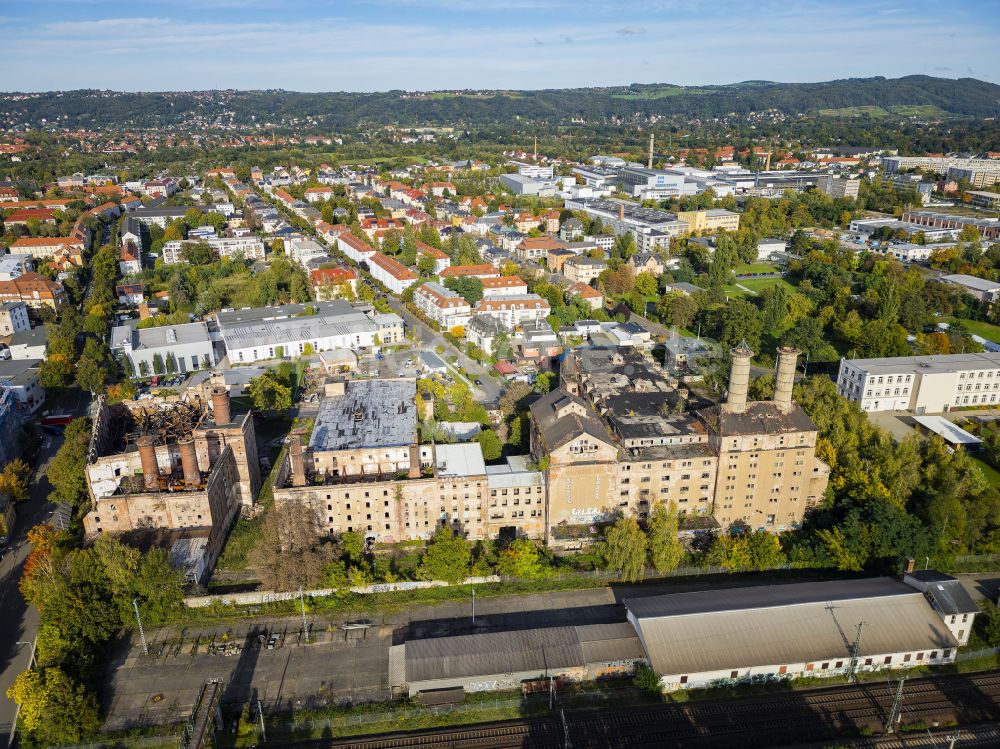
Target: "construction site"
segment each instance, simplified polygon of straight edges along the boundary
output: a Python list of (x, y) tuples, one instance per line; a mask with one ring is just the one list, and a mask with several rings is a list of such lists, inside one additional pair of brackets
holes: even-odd
[(87, 455), (86, 478), (92, 506), (84, 518), (85, 536), (89, 541), (103, 533), (123, 533), (140, 546), (159, 545), (169, 548), (175, 561), (193, 582), (201, 582), (209, 575), (222, 548), (226, 533), (242, 508), (251, 509), (261, 482), (252, 414), (233, 414), (227, 389), (213, 387), (206, 395), (190, 391), (182, 397), (159, 398), (108, 405), (104, 398), (99, 402)]

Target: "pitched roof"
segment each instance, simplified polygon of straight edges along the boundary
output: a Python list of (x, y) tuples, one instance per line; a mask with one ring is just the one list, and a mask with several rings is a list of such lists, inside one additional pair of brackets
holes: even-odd
[(470, 265), (461, 265), (448, 267), (441, 271), (440, 276), (445, 277), (476, 276), (499, 276), (499, 272), (495, 267), (490, 264), (472, 264)]
[[(546, 450), (550, 452), (583, 434), (587, 434), (607, 444), (613, 444), (612, 437), (589, 404), (581, 398), (559, 387), (530, 405), (529, 409), (538, 429)], [(582, 415), (575, 410), (557, 418), (557, 407), (573, 404), (582, 408), (587, 415)]]

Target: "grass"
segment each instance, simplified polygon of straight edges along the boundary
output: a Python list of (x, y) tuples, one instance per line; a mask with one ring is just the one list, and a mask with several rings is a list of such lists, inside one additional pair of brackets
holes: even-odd
[(987, 481), (995, 488), (1000, 489), (1000, 471), (998, 471), (982, 459), (970, 454), (969, 456), (973, 462), (977, 464)]
[(793, 293), (797, 290), (795, 286), (783, 278), (759, 278), (755, 279), (747, 279), (739, 281), (739, 283), (755, 292), (759, 292), (766, 288), (778, 285), (784, 286), (789, 293)]
[(951, 318), (942, 318), (942, 321), (959, 327), (971, 334), (976, 335), (996, 343), (1000, 343), (1000, 326), (984, 321), (976, 320)]
[(216, 566), (219, 571), (239, 571), (247, 569), (250, 552), (262, 537), (263, 530), (264, 514), (252, 519), (238, 518), (228, 537), (223, 551)]
[(764, 263), (751, 263), (738, 266), (733, 270), (736, 275), (750, 274), (777, 273), (778, 269), (772, 265)]

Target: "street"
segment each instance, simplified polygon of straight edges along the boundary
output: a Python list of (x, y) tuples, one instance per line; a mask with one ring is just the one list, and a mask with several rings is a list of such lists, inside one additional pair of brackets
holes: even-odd
[[(36, 470), (30, 486), (30, 498), (18, 506), (15, 529), (7, 554), (0, 563), (0, 653), (0, 749), (8, 746), (12, 742), (11, 731), (17, 707), (6, 695), (6, 691), (18, 674), (28, 666), (37, 630), (39, 614), (37, 610), (26, 605), (18, 586), (24, 562), (31, 548), (24, 538), (31, 527), (47, 520), (56, 506), (47, 500), (50, 489), (47, 474), (48, 463), (62, 444), (62, 435), (45, 434), (37, 458)], [(24, 456), (30, 461), (32, 456)]]

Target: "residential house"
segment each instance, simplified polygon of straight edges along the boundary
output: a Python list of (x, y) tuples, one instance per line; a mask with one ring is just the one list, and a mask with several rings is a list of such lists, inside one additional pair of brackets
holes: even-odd
[(582, 221), (574, 216), (568, 219), (560, 225), (559, 234), (561, 239), (566, 242), (572, 242), (581, 240), (585, 235), (585, 230)]
[(416, 244), (418, 257), (428, 257), (434, 260), (435, 264), (433, 274), (440, 274), (452, 264), (449, 256), (441, 250), (416, 239)]
[(566, 261), (563, 267), (563, 275), (571, 281), (588, 284), (597, 279), (600, 274), (608, 267), (605, 261), (585, 256), (579, 256)]
[(40, 359), (13, 359), (7, 360), (0, 360), (0, 386), (10, 391), (16, 400), (18, 410), (30, 413), (36, 412), (45, 401), (45, 389), (41, 386), (39, 369)]
[(19, 253), (0, 256), (0, 281), (8, 281), (35, 270), (35, 265), (33, 256), (29, 254), (21, 254)]
[(5, 302), (0, 305), (0, 337), (13, 335), (17, 333), (31, 329), (27, 305), (23, 302), (17, 301), (15, 302)]
[(482, 279), (499, 277), (500, 273), (495, 267), (490, 264), (473, 264), (469, 265), (450, 266), (441, 271), (439, 275), (442, 279), (464, 277), (472, 277)]
[(487, 354), (492, 354), (496, 337), (500, 334), (506, 332), (505, 328), (497, 317), (490, 315), (483, 315), (475, 314), (468, 322), (465, 327), (466, 340), (479, 348)]
[(47, 278), (35, 272), (29, 272), (12, 279), (0, 282), (0, 302), (9, 301), (24, 301), (29, 307), (36, 308), (48, 306), (55, 310), (59, 309), (67, 300), (66, 292), (62, 285)]
[(648, 273), (657, 278), (664, 273), (665, 267), (659, 256), (654, 253), (644, 252), (635, 252), (629, 259), (627, 264), (632, 268), (635, 275), (642, 273)]
[(352, 234), (348, 233), (341, 233), (336, 237), (337, 248), (346, 256), (357, 263), (368, 262), (373, 255), (375, 254), (376, 250), (366, 243)]
[(329, 186), (319, 186), (317, 187), (311, 187), (306, 189), (304, 194), (307, 202), (312, 203), (320, 202), (328, 200), (333, 197), (333, 189)]
[(475, 306), (475, 314), (480, 315), (488, 315), (497, 317), (509, 330), (528, 321), (547, 318), (551, 311), (548, 301), (536, 294), (526, 294), (517, 296), (511, 296), (479, 300)]
[(40, 259), (51, 260), (63, 250), (68, 250), (72, 254), (81, 255), (85, 250), (85, 244), (76, 237), (22, 237), (16, 240), (10, 247), (11, 253), (27, 254)]
[(408, 287), (416, 282), (419, 278), (418, 274), (395, 259), (387, 256), (380, 252), (375, 252), (368, 260), (369, 272), (372, 276), (396, 294), (400, 294)]
[(50, 209), (38, 208), (25, 210), (21, 209), (15, 210), (10, 213), (3, 219), (5, 226), (26, 226), (30, 220), (45, 224), (54, 224), (56, 220), (54, 211)]
[(116, 286), (116, 294), (119, 304), (126, 306), (136, 306), (142, 303), (145, 299), (144, 290), (144, 285), (141, 283), (129, 283), (125, 284), (120, 284)]
[(592, 309), (598, 309), (602, 307), (604, 300), (603, 294), (592, 286), (579, 282), (574, 282), (567, 290), (567, 295), (572, 298), (579, 298), (588, 305)]
[(121, 276), (126, 276), (141, 273), (142, 267), (140, 245), (131, 240), (123, 241), (120, 251), (119, 262), (119, 268)]
[(350, 290), (350, 298), (355, 298), (357, 294), (357, 274), (355, 270), (350, 268), (322, 268), (312, 270), (310, 274), (311, 283), (317, 300), (324, 301), (344, 296), (345, 288)]
[(449, 330), (457, 326), (464, 326), (469, 320), (471, 316), (471, 306), (463, 297), (436, 282), (431, 281), (423, 284), (415, 289), (413, 300), (418, 309), (431, 320), (436, 323), (444, 330)]
[(560, 248), (556, 249), (550, 249), (547, 254), (546, 261), (547, 268), (554, 273), (562, 273), (565, 262), (570, 259), (577, 257), (577, 253), (567, 248)]
[(515, 349), (521, 362), (530, 362), (540, 369), (550, 369), (553, 362), (563, 351), (563, 347), (558, 337), (546, 320), (542, 319), (523, 322), (521, 333), (514, 342)]
[(495, 298), (507, 296), (514, 296), (523, 295), (528, 293), (528, 289), (526, 283), (518, 276), (515, 275), (511, 276), (503, 276), (486, 278), (482, 279), (483, 291), (484, 298)]
[(36, 360), (45, 358), (48, 341), (48, 331), (45, 325), (40, 325), (34, 328), (23, 329), (10, 336), (7, 340), (12, 359), (19, 360), (31, 359)]
[(567, 245), (560, 240), (553, 237), (546, 236), (542, 237), (526, 237), (519, 242), (513, 249), (514, 255), (518, 260), (525, 261), (545, 261), (550, 250), (560, 250), (567, 249)]

